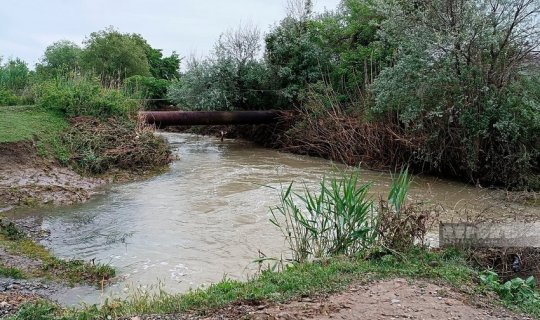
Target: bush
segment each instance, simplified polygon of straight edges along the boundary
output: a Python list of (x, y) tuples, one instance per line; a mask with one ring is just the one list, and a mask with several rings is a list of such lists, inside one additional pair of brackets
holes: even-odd
[(358, 171), (328, 179), (324, 178), (320, 184), (319, 193), (314, 193), (305, 187), (303, 195), (293, 192), (291, 184), (281, 192), (280, 205), (271, 209), (271, 222), (280, 229), (291, 249), (294, 261), (302, 263), (314, 258), (323, 258), (340, 255), (354, 255), (379, 245), (388, 250), (405, 252), (417, 244), (423, 245), (428, 223), (431, 222), (429, 210), (423, 211), (417, 206), (407, 204), (407, 197), (411, 180), (406, 169), (393, 179), (387, 202), (381, 199), (379, 209), (376, 208), (372, 199), (368, 194), (370, 187), (370, 183), (360, 184)]
[(35, 90), (37, 105), (46, 109), (60, 112), (70, 117), (77, 116), (93, 116), (103, 118), (114, 116), (118, 116), (125, 117), (137, 109), (138, 106), (136, 101), (129, 98), (120, 90), (112, 88), (105, 88), (101, 86), (99, 80), (77, 76), (59, 78), (45, 81), (36, 85)]
[(16, 96), (14, 92), (8, 89), (2, 88), (0, 88), (0, 106), (8, 106), (19, 105), (20, 101), (19, 97)]
[[(292, 182), (286, 190), (282, 190), (281, 199), (281, 204), (275, 208), (271, 209), (272, 217), (271, 222), (280, 229), (288, 242), (292, 251), (294, 261), (305, 262), (310, 258), (321, 258), (344, 254), (352, 254), (371, 246), (376, 239), (376, 229), (377, 221), (372, 202), (368, 196), (369, 184), (358, 185), (359, 181), (359, 173), (354, 173), (340, 178), (322, 179), (319, 194), (314, 194), (306, 186), (303, 195), (292, 192)], [(303, 204), (299, 206), (294, 202), (299, 200)]]
[(124, 86), (127, 92), (132, 96), (145, 99), (164, 99), (167, 93), (167, 89), (170, 83), (168, 80), (153, 78), (155, 77), (148, 77), (138, 75), (127, 78), (124, 83)]

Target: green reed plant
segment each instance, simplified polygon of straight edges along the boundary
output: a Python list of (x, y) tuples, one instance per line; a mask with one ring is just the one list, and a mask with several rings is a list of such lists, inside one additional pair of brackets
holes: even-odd
[(338, 255), (351, 255), (363, 249), (369, 248), (377, 239), (377, 227), (378, 221), (375, 213), (372, 199), (367, 195), (371, 184), (359, 184), (359, 172), (355, 172), (325, 179), (321, 180), (319, 192), (315, 193), (305, 186), (303, 194), (293, 192), (293, 183), (281, 191), (280, 204), (271, 210), (272, 217), (270, 221), (279, 228), (285, 237), (291, 249), (294, 261), (305, 262), (313, 258), (320, 258)]
[(395, 211), (398, 216), (401, 212), (406, 202), (412, 180), (410, 176), (407, 168), (401, 170), (397, 176), (392, 175), (392, 182), (388, 198), (388, 202)]

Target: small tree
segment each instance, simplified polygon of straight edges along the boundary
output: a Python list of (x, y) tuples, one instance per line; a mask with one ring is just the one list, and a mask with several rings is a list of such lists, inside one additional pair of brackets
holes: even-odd
[(102, 77), (102, 83), (109, 84), (121, 82), (126, 78), (135, 75), (150, 76), (150, 66), (146, 55), (145, 48), (129, 34), (122, 34), (111, 27), (101, 31), (91, 33), (89, 37), (84, 41), (85, 47), (82, 56), (82, 60), (85, 70), (91, 70)]
[(46, 48), (44, 55), (41, 60), (41, 62), (36, 65), (36, 70), (39, 74), (47, 76), (48, 75), (56, 75), (63, 72), (77, 70), (80, 66), (82, 50), (78, 45), (73, 42), (65, 40), (56, 42)]

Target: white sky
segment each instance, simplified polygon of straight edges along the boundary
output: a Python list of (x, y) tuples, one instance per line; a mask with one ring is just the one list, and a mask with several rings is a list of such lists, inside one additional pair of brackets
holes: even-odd
[[(236, 27), (241, 23), (251, 23), (258, 26), (264, 32), (285, 16), (286, 0), (137, 0), (0, 0), (0, 55), (5, 58), (18, 57), (28, 62), (31, 69), (38, 62), (47, 46), (58, 40), (67, 39), (79, 44), (92, 32), (114, 25), (122, 33), (140, 33), (152, 47), (164, 50), (167, 55), (174, 51), (185, 57), (194, 54), (198, 56), (206, 55), (212, 48), (219, 35), (228, 29)], [(325, 9), (334, 10), (341, 0), (314, 0), (316, 11), (321, 12)]]

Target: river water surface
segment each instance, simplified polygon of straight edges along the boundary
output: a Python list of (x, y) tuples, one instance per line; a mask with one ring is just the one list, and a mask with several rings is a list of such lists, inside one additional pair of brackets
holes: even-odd
[[(303, 183), (314, 187), (324, 174), (336, 169), (336, 165), (329, 161), (316, 158), (293, 155), (256, 147), (247, 142), (232, 140), (222, 142), (211, 137), (166, 133), (166, 137), (178, 159), (173, 162), (169, 171), (148, 180), (114, 186), (103, 195), (85, 204), (36, 212), (32, 211), (24, 213), (40, 220), (44, 229), (50, 230), (51, 234), (45, 243), (59, 257), (84, 259), (113, 265), (118, 271), (119, 278), (117, 283), (103, 292), (88, 289), (58, 297), (62, 302), (73, 303), (81, 300), (91, 303), (99, 302), (106, 297), (122, 295), (130, 287), (163, 285), (165, 291), (176, 293), (217, 282), (225, 277), (243, 280), (256, 272), (258, 266), (252, 262), (261, 252), (270, 257), (287, 255), (286, 246), (280, 233), (269, 221), (269, 208), (279, 202), (277, 189), (295, 180), (300, 188)], [(454, 182), (429, 178), (415, 177), (410, 197), (440, 204), (447, 209), (469, 208), (474, 211), (488, 211), (509, 216), (525, 213), (533, 209), (502, 201), (494, 201), (500, 194)], [(362, 179), (373, 183), (374, 198), (387, 192), (391, 179), (390, 174), (362, 170)]]

